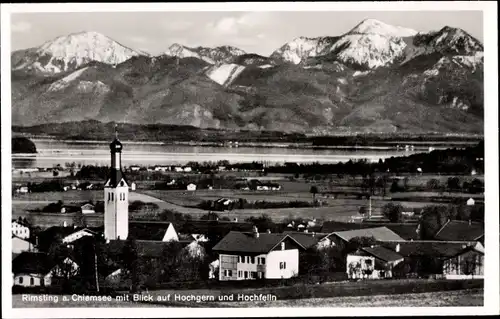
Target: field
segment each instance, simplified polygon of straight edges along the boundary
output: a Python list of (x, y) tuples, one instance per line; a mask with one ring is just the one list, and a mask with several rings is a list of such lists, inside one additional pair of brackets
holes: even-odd
[(317, 298), (313, 298), (294, 300), (279, 300), (272, 302), (264, 302), (260, 301), (250, 302), (221, 302), (217, 304), (221, 306), (244, 307), (242, 308), (251, 307), (448, 307), (483, 306), (484, 302), (484, 293), (483, 289), (471, 289), (469, 290), (451, 291), (424, 293), (389, 295), (363, 296), (349, 297)]

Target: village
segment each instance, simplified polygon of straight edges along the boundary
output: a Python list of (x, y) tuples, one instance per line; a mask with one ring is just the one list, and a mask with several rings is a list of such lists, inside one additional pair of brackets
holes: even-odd
[[(483, 205), (480, 195), (462, 197), (458, 206), (443, 207), (424, 205), (409, 208), (384, 202), (377, 207), (381, 214), (374, 213), (375, 201), (385, 199), (385, 193), (355, 200), (356, 211), (347, 213), (340, 219), (314, 215), (317, 209), (337, 210), (328, 205), (339, 198), (339, 193), (322, 191), (320, 187), (307, 185), (305, 191), (293, 201), (271, 200), (275, 196), (284, 197), (282, 185), (260, 173), (240, 179), (230, 179), (232, 192), (222, 181), (186, 179), (185, 173), (197, 174), (201, 168), (189, 166), (157, 166), (153, 167), (129, 166), (126, 170), (122, 165), (122, 143), (116, 138), (110, 145), (111, 161), (105, 181), (95, 177), (86, 179), (75, 169), (65, 173), (74, 177), (73, 181), (57, 184), (52, 192), (72, 194), (87, 201), (67, 203), (60, 200), (48, 203), (44, 208), (12, 219), (12, 254), (13, 292), (93, 293), (171, 289), (194, 287), (247, 289), (259, 287), (293, 285), (299, 283), (312, 285), (339, 282), (417, 280), (435, 280), (448, 287), (450, 281), (475, 285), (484, 275), (484, 225), (477, 207)], [(141, 171), (176, 173), (158, 187), (158, 182), (136, 178)], [(34, 181), (16, 188), (13, 192), (14, 200), (42, 192)], [(143, 194), (170, 196), (177, 200), (153, 201)], [(272, 208), (286, 210), (288, 215), (259, 214)], [(182, 205), (178, 202), (194, 201), (194, 196), (205, 196), (194, 205)], [(218, 172), (236, 171), (226, 165), (215, 166)], [(34, 173), (35, 169), (26, 169), (14, 172), (23, 175)], [(313, 215), (301, 214), (301, 209), (312, 211)], [(57, 176), (54, 172), (65, 171), (55, 168), (48, 173)], [(254, 213), (243, 214), (250, 209), (255, 209)], [(476, 177), (475, 169), (470, 175)], [(258, 200), (250, 201), (253, 195)], [(239, 194), (245, 198), (234, 198)]]

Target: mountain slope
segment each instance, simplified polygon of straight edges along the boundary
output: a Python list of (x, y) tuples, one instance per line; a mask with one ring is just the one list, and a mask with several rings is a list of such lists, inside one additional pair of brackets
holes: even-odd
[[(434, 32), (418, 33), (414, 30), (389, 25), (368, 18), (343, 35), (313, 38), (300, 37), (282, 46), (268, 57), (250, 53), (228, 46), (214, 48), (171, 46), (167, 54), (154, 57), (128, 52), (132, 55), (103, 55), (75, 49), (75, 44), (66, 50), (52, 48), (50, 59), (38, 58), (26, 64), (26, 56), (35, 56), (42, 46), (12, 54), (12, 124), (21, 125), (84, 120), (116, 121), (140, 124), (157, 123), (203, 127), (249, 130), (278, 130), (288, 132), (327, 134), (342, 132), (442, 132), (479, 133), (483, 131), (484, 113), (483, 45), (461, 29), (446, 27)], [(107, 52), (104, 47), (118, 48), (116, 43), (103, 46), (93, 46), (93, 52)], [(64, 63), (59, 65), (54, 55), (59, 55)]]
[(12, 68), (15, 70), (31, 70), (36, 72), (57, 73), (73, 70), (92, 61), (115, 65), (125, 61), (134, 56), (142, 55), (138, 52), (126, 47), (111, 39), (97, 32), (80, 32), (57, 38), (47, 42), (38, 47), (25, 50), (21, 50), (17, 51), (12, 54)]

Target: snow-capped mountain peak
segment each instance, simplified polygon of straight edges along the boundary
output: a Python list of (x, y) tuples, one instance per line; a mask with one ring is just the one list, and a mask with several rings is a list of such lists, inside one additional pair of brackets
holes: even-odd
[(235, 57), (247, 53), (242, 50), (232, 46), (221, 46), (213, 48), (203, 47), (200, 46), (195, 48), (192, 48), (178, 44), (179, 43), (173, 43), (164, 54), (180, 58), (195, 57), (205, 61), (206, 62), (211, 64), (220, 63), (226, 62)]
[(408, 37), (416, 35), (418, 32), (415, 30), (398, 26), (390, 25), (375, 19), (365, 19), (354, 28), (347, 33), (352, 34), (376, 34), (385, 36), (400, 37)]
[(84, 64), (94, 61), (113, 65), (121, 63), (129, 59), (134, 56), (140, 55), (140, 53), (122, 45), (110, 38), (100, 33), (92, 31), (85, 31), (62, 36), (46, 42), (40, 46), (32, 49), (24, 50), (25, 55), (21, 57), (14, 66), (15, 69), (35, 69), (39, 71), (56, 73), (66, 71), (73, 70)]

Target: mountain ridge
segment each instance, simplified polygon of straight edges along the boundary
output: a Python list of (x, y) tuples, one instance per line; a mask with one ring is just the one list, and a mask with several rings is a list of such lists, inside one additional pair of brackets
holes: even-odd
[[(143, 124), (154, 123), (191, 125), (202, 128), (242, 130), (279, 130), (285, 132), (324, 134), (355, 131), (368, 132), (481, 132), (483, 128), (483, 45), (463, 30), (446, 26), (436, 31), (424, 33), (402, 27), (394, 27), (374, 19), (366, 19), (344, 34), (338, 36), (298, 37), (277, 49), (268, 57), (244, 51), (233, 46), (203, 47), (188, 47), (173, 43), (164, 55), (150, 56), (123, 46), (107, 37), (90, 33), (83, 41), (74, 34), (56, 38), (63, 40), (45, 43), (39, 47), (13, 52), (12, 79), (12, 120), (14, 124), (34, 124), (95, 119)], [(78, 51), (90, 43), (105, 43), (93, 53)], [(42, 46), (52, 56), (46, 57), (37, 53)], [(61, 65), (56, 58), (68, 54)]]

